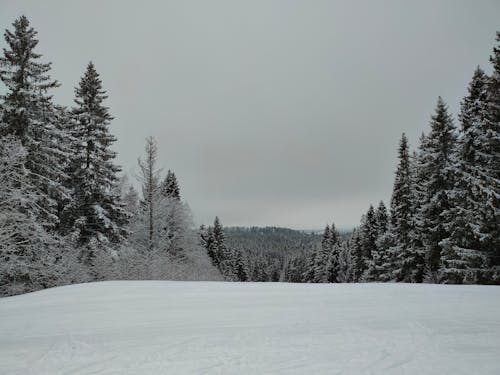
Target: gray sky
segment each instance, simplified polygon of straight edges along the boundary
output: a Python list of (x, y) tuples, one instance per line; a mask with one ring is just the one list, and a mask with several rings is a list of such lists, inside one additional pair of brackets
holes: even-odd
[(117, 137), (118, 161), (128, 173), (133, 174), (146, 137), (152, 135), (158, 139), (161, 166), (173, 169), (179, 177), (183, 198), (189, 202), (197, 223), (208, 223), (218, 214), (225, 225), (273, 225), (304, 229), (321, 228), (333, 219), (340, 228), (355, 226), (370, 203), (389, 200), (396, 160), (397, 143), (403, 130), (414, 147), (421, 131), (426, 129), (438, 95), (442, 95), (455, 115), (473, 71), (478, 64), (490, 71), (488, 57), (494, 44), (495, 31), (500, 28), (500, 1), (295, 1), (291, 0), (213, 1), (35, 1), (3, 0), (0, 4), (0, 26), (5, 30), (21, 14), (26, 14), (39, 34), (39, 52), (44, 53), (44, 61), (53, 61), (53, 76), (63, 84), (53, 95), (59, 104), (72, 104), (73, 90), (90, 59), (94, 62), (109, 96), (108, 104), (115, 118), (111, 130)]

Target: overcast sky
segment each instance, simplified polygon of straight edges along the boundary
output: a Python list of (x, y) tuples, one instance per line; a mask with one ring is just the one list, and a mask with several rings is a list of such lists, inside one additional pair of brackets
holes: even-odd
[(0, 24), (3, 30), (24, 13), (39, 33), (39, 50), (45, 61), (53, 61), (53, 76), (63, 84), (53, 93), (57, 102), (66, 105), (72, 104), (73, 91), (89, 60), (94, 62), (109, 96), (108, 104), (115, 118), (111, 130), (117, 137), (118, 161), (127, 173), (133, 175), (147, 135), (155, 136), (159, 145), (160, 164), (166, 169), (173, 169), (180, 180), (182, 197), (191, 205), (197, 223), (209, 223), (217, 214), (225, 225), (268, 225), (307, 229), (321, 228), (333, 219), (339, 228), (353, 227), (371, 202), (389, 201), (395, 167), (397, 144), (402, 132), (406, 132), (413, 147), (420, 133), (426, 129), (438, 95), (442, 95), (455, 115), (473, 71), (478, 64), (490, 71), (488, 57), (494, 44), (495, 31), (500, 28), (500, 1), (309, 1), (275, 0), (223, 1), (36, 1), (2, 0), (0, 4)]

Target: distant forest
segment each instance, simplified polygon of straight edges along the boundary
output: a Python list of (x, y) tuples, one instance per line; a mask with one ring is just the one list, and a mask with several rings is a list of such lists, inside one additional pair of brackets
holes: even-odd
[(404, 133), (397, 150), (399, 159), (390, 203), (370, 206), (353, 233), (338, 233), (332, 220), (321, 235), (279, 228), (224, 228), (217, 216), (211, 226), (195, 228), (190, 209), (181, 194), (181, 187), (174, 171), (164, 172), (157, 159), (158, 145), (153, 137), (146, 139), (144, 152), (138, 161), (138, 184), (132, 183), (115, 162), (116, 154), (111, 148), (116, 140), (109, 128), (114, 118), (106, 104), (107, 94), (96, 66), (90, 61), (76, 86), (73, 105), (68, 108), (54, 102), (52, 94), (60, 83), (51, 77), (51, 63), (43, 61), (37, 50), (37, 33), (25, 16), (20, 16), (4, 34), (6, 45), (0, 58), (0, 168), (0, 295), (12, 295), (60, 285), (100, 280), (137, 279), (314, 282), (318, 283), (365, 282), (500, 283), (500, 32), (490, 59), (493, 71), (488, 74), (478, 67), (474, 72), (455, 124), (443, 99), (438, 98), (428, 133), (423, 135), (413, 152)]

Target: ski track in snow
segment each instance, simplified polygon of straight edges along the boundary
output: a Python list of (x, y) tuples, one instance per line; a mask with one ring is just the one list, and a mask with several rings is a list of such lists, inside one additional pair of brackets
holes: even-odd
[(385, 374), (443, 374), (500, 374), (500, 288), (495, 286), (461, 286), (390, 284), (319, 284), (117, 281), (66, 286), (18, 296), (0, 299), (0, 375), (57, 375), (262, 374)]

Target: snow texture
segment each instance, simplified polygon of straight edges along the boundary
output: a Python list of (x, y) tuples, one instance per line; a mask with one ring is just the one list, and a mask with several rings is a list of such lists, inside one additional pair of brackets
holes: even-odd
[(500, 288), (493, 286), (459, 286), (392, 284), (317, 284), (123, 281), (73, 285), (0, 299), (0, 373), (5, 375), (112, 374), (361, 374), (500, 374)]

